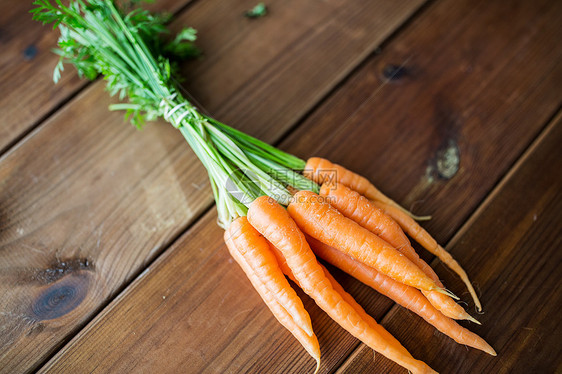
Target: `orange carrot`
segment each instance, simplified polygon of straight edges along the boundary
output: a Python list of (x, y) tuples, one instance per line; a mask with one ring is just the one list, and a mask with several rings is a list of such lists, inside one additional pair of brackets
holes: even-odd
[(377, 323), (375, 319), (365, 312), (365, 311), (355, 300), (350, 294), (346, 292), (343, 288), (328, 271), (324, 266), (320, 265), (324, 271), (325, 275), (330, 281), (335, 291), (339, 293), (346, 302), (352, 306), (355, 310), (368, 325), (376, 331), (389, 343), (399, 350), (404, 354), (412, 358), (412, 356), (402, 344), (390, 333), (381, 325)]
[(395, 207), (417, 220), (427, 220), (431, 218), (430, 216), (416, 216), (411, 213), (389, 198), (381, 192), (371, 183), (365, 178), (339, 165), (332, 163), (324, 158), (313, 157), (308, 159), (303, 173), (306, 177), (321, 185), (326, 183), (330, 184), (336, 182), (343, 184), (365, 196), (370, 199), (380, 201)]
[(229, 230), (231, 236), (229, 240), (234, 242), (238, 250), (255, 274), (264, 284), (283, 308), (289, 313), (297, 324), (312, 337), (313, 332), (310, 317), (297, 294), (290, 286), (278, 264), (275, 256), (272, 252), (268, 242), (251, 226), (246, 217), (240, 217), (231, 223)]
[[(400, 350), (405, 354), (411, 357), (411, 354), (402, 346), (400, 342), (381, 325), (376, 322), (374, 318), (367, 314), (364, 310), (354, 299), (350, 294), (346, 292), (343, 288), (321, 263), (320, 265), (324, 272), (325, 276), (329, 279), (331, 284), (335, 291), (339, 293), (346, 302), (352, 306), (355, 310), (369, 326), (378, 332), (385, 340), (396, 348)], [(273, 252), (277, 258), (280, 267), (283, 272), (287, 276), (300, 287), (298, 283), (281, 252), (275, 247), (271, 245)]]
[(421, 270), (403, 255), (379, 237), (341, 214), (322, 197), (310, 191), (299, 191), (293, 198), (287, 209), (290, 215), (304, 232), (315, 238), (348, 254), (359, 261), (372, 267), (398, 281), (420, 289), (445, 291), (438, 286)]
[[(400, 227), (393, 219), (378, 208), (369, 200), (355, 191), (337, 182), (335, 185), (323, 185), (320, 191), (321, 195), (327, 198), (331, 205), (348, 218), (374, 233), (394, 247), (415, 264), (439, 286), (443, 286), (434, 270), (424, 261), (418, 256), (408, 239)], [(430, 302), (447, 317), (455, 319), (467, 319), (477, 323), (480, 323), (472, 317), (458, 304), (448, 296), (435, 291), (422, 291)]]
[(478, 311), (482, 310), (481, 304), (477, 295), (465, 271), (455, 259), (444, 248), (439, 245), (431, 235), (409, 216), (405, 214), (400, 210), (390, 205), (374, 201), (374, 205), (381, 209), (398, 223), (406, 233), (427, 250), (436, 256), (459, 276), (465, 284), (469, 291), (474, 301)]
[(435, 373), (432, 369), (422, 362), (409, 357), (393, 346), (387, 343), (385, 339), (367, 323), (360, 316), (342, 297), (332, 286), (307, 243), (303, 234), (284, 208), (269, 197), (262, 196), (251, 203), (248, 212), (248, 220), (270, 243), (281, 251), (296, 279), (303, 290), (315, 300), (318, 305), (346, 330), (373, 349), (411, 371), (415, 373)]
[(459, 325), (453, 320), (445, 316), (440, 312), (416, 289), (398, 282), (355, 260), (349, 256), (309, 236), (306, 236), (310, 246), (316, 255), (333, 265), (339, 268), (360, 281), (393, 300), (397, 303), (417, 314), (440, 331), (456, 341), (457, 343), (466, 345), (483, 351), (491, 355), (496, 356), (494, 349), (483, 339), (477, 335)]
[(284, 327), (290, 331), (306, 350), (317, 362), (316, 373), (319, 368), (321, 355), (317, 338), (314, 334), (310, 335), (301, 328), (287, 311), (277, 300), (275, 296), (255, 273), (242, 254), (240, 244), (232, 240), (232, 235), (230, 230), (226, 230), (224, 236), (225, 242), (232, 256), (246, 274), (253, 286), (276, 318)]

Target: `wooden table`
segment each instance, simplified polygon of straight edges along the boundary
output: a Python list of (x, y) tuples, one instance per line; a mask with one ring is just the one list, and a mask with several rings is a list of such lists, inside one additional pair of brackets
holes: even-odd
[[(165, 0), (151, 6), (175, 13), (174, 30), (188, 24), (198, 29), (204, 57), (183, 66), (187, 89), (213, 116), (303, 158), (321, 155), (363, 174), (385, 192), (415, 212), (435, 217), (424, 225), (465, 266), (485, 306), (480, 325), (461, 323), (487, 340), (498, 352), (497, 358), (457, 344), (417, 317), (336, 269), (330, 268), (343, 286), (415, 356), (442, 373), (550, 373), (562, 371), (561, 269), (562, 221), (562, 1), (541, 0), (392, 0), (268, 0), (269, 15), (251, 21), (241, 14), (256, 4), (251, 1)], [(176, 130), (163, 123), (150, 124), (141, 132), (124, 123), (121, 114), (107, 111), (110, 102), (102, 81), (84, 82), (68, 66), (58, 86), (51, 83), (56, 33), (31, 21), (28, 2), (0, 1), (0, 72), (2, 125), (0, 135), (0, 373), (32, 372), (259, 373), (313, 372), (314, 363), (296, 341), (274, 319), (225, 249), (205, 171)], [(323, 356), (320, 373), (406, 373), (366, 347), (329, 319), (308, 297), (300, 293), (312, 318)], [(465, 301), (471, 300), (458, 278), (425, 251), (419, 251), (433, 265), (445, 284)], [(475, 315), (473, 303), (466, 308)]]

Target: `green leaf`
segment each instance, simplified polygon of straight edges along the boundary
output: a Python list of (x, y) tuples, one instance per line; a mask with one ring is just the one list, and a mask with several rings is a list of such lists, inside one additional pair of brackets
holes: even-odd
[(197, 32), (194, 28), (190, 27), (181, 30), (176, 36), (174, 40), (175, 43), (179, 43), (183, 41), (187, 41), (194, 42), (197, 38)]
[(262, 2), (258, 4), (253, 8), (245, 12), (245, 16), (249, 18), (257, 18), (265, 16), (267, 13), (267, 6)]
[(176, 36), (174, 40), (165, 45), (163, 51), (172, 57), (182, 59), (200, 56), (201, 51), (197, 48), (193, 42), (197, 39), (196, 30), (190, 27), (188, 27), (180, 31)]
[(55, 84), (60, 80), (61, 76), (61, 71), (63, 71), (64, 70), (63, 61), (62, 57), (61, 57), (58, 62), (53, 72), (53, 80)]

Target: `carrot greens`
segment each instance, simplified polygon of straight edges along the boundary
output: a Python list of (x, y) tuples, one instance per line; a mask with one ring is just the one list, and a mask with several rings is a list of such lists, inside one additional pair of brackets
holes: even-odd
[(286, 206), (291, 198), (288, 186), (298, 189), (309, 189), (319, 192), (319, 185), (298, 173), (305, 167), (305, 162), (270, 145), (230, 127), (202, 113), (188, 100), (183, 96), (177, 82), (177, 60), (198, 55), (199, 51), (195, 45), (196, 31), (190, 27), (181, 31), (170, 41), (166, 40), (168, 16), (158, 15), (136, 8), (125, 14), (112, 0), (73, 0), (66, 6), (59, 0), (36, 0), (32, 12), (35, 19), (44, 23), (52, 23), (61, 33), (56, 52), (60, 57), (53, 76), (55, 83), (59, 80), (65, 64), (73, 64), (82, 78), (94, 79), (99, 75), (103, 76), (109, 93), (118, 97), (122, 102), (111, 105), (109, 110), (124, 110), (126, 118), (137, 127), (141, 127), (147, 121), (163, 118), (179, 130), (208, 171), (219, 214), (219, 224), (224, 228), (235, 218), (246, 214), (248, 204), (259, 196), (267, 195)]

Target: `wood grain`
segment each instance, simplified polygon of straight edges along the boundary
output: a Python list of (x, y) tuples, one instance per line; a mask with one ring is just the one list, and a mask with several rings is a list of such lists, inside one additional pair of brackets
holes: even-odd
[[(33, 21), (29, 11), (34, 7), (31, 1), (5, 1), (0, 1), (0, 47), (2, 51), (0, 58), (0, 111), (5, 119), (0, 127), (0, 153), (7, 149), (7, 147), (38, 124), (43, 118), (63, 104), (87, 84), (85, 80), (79, 80), (73, 68), (68, 66), (58, 84), (53, 84), (53, 70), (59, 58), (50, 50), (55, 48), (58, 33), (49, 26), (42, 26), (40, 22)], [(156, 11), (166, 10), (173, 13), (187, 4), (190, 0), (161, 0), (151, 6)]]
[[(427, 195), (428, 199), (416, 211), (436, 213), (436, 218), (427, 226), (443, 242), (448, 240), (530, 144), (560, 105), (561, 51), (557, 43), (560, 9), (553, 2), (506, 2), (441, 1), (432, 4), (381, 52), (364, 64), (283, 143), (282, 147), (305, 157), (316, 152), (325, 155), (369, 176), (401, 201), (413, 201)], [(309, 372), (314, 363), (269, 313), (242, 273), (230, 259), (222, 243), (221, 230), (214, 226), (214, 212), (210, 212), (197, 226), (178, 239), (150, 269), (136, 280), (43, 368), (43, 372), (82, 370), (98, 372), (125, 370), (212, 372)], [(330, 320), (308, 298), (303, 297), (320, 342), (323, 355), (322, 373), (333, 372), (359, 344)], [(371, 315), (381, 318), (393, 303), (333, 269), (337, 277)], [(459, 170), (451, 176), (444, 158), (451, 143), (460, 149)], [(475, 245), (461, 259), (478, 285), (491, 275), (479, 273), (469, 266), (469, 258), (479, 249)], [(447, 286), (467, 300), (463, 287), (449, 276)], [(385, 360), (376, 372), (398, 369)], [(446, 342), (445, 350), (457, 349), (454, 342)], [(403, 71), (391, 67), (405, 63)], [(427, 166), (436, 168), (425, 176)], [(447, 274), (443, 268), (437, 268), (440, 275)], [(425, 359), (425, 352), (416, 355)]]
[[(124, 124), (121, 114), (107, 112), (109, 100), (101, 82), (96, 82), (83, 91), (0, 159), (0, 214), (2, 218), (0, 230), (0, 343), (4, 348), (0, 355), (0, 372), (31, 371), (71, 336), (212, 204), (206, 173), (177, 132), (169, 126), (154, 124), (139, 132)], [(194, 25), (202, 34), (199, 44), (205, 52), (204, 58), (187, 66), (186, 76), (193, 80), (189, 86), (207, 108), (232, 125), (260, 134), (269, 141), (275, 141), (291, 127), (351, 70), (420, 5), (421, 1), (374, 2), (362, 7), (360, 2), (331, 1), (327, 2), (270, 2), (271, 15), (263, 19), (252, 21), (242, 17), (243, 11), (254, 5), (251, 1), (229, 2), (214, 0), (194, 4), (172, 26)], [(205, 77), (210, 81), (198, 81), (196, 77)], [(333, 57), (334, 48), (341, 56)], [(258, 90), (253, 82), (261, 82)]]
[[(439, 372), (518, 373), (544, 373), (557, 372), (562, 364), (560, 309), (562, 302), (562, 283), (559, 276), (562, 253), (560, 249), (562, 242), (562, 174), (558, 171), (562, 170), (562, 114), (560, 114), (499, 186), (455, 239), (450, 251), (466, 266), (467, 271), (479, 279), (478, 286), (485, 312), (478, 317), (484, 325), (468, 327), (484, 337), (499, 353), (495, 358), (452, 343), (450, 339), (402, 308), (396, 306), (384, 317), (383, 322), (414, 356), (422, 359)], [(379, 358), (373, 363), (372, 350), (362, 345), (336, 373), (359, 373), (376, 372), (388, 369), (388, 362)], [(451, 273), (443, 272), (447, 284), (460, 283)]]
[(0, 150), (4, 149), (51, 110), (86, 83), (77, 78), (76, 74), (64, 74), (58, 86), (53, 84), (52, 75), (57, 59), (50, 51), (55, 45), (58, 36), (48, 28), (44, 27), (39, 23), (32, 20), (29, 11), (33, 7), (30, 1), (0, 1), (0, 44), (2, 51), (0, 58), (0, 92), (4, 93), (0, 96), (0, 111), (4, 117), (4, 122), (0, 129)]

